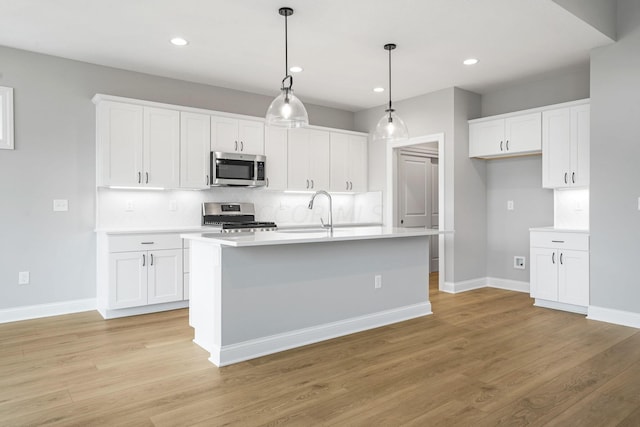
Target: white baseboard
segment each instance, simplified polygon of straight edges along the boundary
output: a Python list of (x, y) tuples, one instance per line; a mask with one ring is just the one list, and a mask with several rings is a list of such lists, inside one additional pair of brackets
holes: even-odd
[(0, 323), (5, 323), (40, 318), (74, 313), (87, 311), (96, 310), (96, 298), (85, 299), (29, 306), (18, 307), (0, 310)]
[(514, 280), (497, 278), (493, 277), (487, 277), (487, 286), (490, 287), (501, 289), (514, 291), (526, 293), (530, 293), (530, 286), (529, 282), (519, 281)]
[(444, 287), (440, 291), (451, 293), (455, 293), (464, 292), (481, 288), (490, 287), (514, 291), (529, 293), (530, 287), (528, 282), (518, 281), (507, 279), (503, 279), (492, 277), (483, 277), (457, 282), (444, 282)]
[(589, 306), (587, 318), (593, 320), (601, 321), (614, 324), (636, 328), (640, 328), (640, 313), (631, 312), (606, 308), (594, 306)]
[(478, 278), (469, 280), (457, 282), (444, 282), (444, 289), (440, 289), (441, 291), (450, 293), (454, 293), (464, 292), (477, 289), (483, 288), (487, 286), (486, 278)]
[(120, 309), (112, 309), (98, 308), (98, 310), (104, 319), (111, 319), (139, 315), (185, 308), (189, 308), (189, 301), (187, 300), (174, 302), (157, 304), (150, 305)]
[(338, 337), (399, 322), (423, 316), (432, 314), (430, 301), (418, 304), (352, 318), (340, 321), (283, 333), (230, 345), (224, 345), (220, 348), (213, 346), (210, 361), (218, 366), (224, 366), (282, 351)]
[(587, 315), (587, 306), (581, 306), (559, 302), (535, 298), (534, 302), (534, 306), (559, 310), (570, 312)]

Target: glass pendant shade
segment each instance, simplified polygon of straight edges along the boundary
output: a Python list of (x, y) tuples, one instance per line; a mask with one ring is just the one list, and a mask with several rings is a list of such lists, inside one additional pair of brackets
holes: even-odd
[(282, 88), (280, 94), (273, 100), (268, 109), (266, 115), (266, 125), (291, 128), (295, 128), (307, 126), (309, 122), (307, 112), (303, 104), (293, 93), (293, 89), (287, 88)]
[(373, 138), (374, 140), (393, 141), (403, 140), (409, 138), (408, 128), (404, 122), (393, 110), (389, 112), (385, 112), (385, 114), (379, 121), (376, 127)]

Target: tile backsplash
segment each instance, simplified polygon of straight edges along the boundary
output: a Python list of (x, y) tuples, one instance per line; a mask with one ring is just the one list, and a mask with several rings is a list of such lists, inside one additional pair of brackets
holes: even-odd
[[(312, 193), (291, 193), (249, 188), (228, 188), (222, 187), (203, 191), (176, 190), (172, 191), (132, 190), (101, 188), (97, 190), (96, 229), (125, 228), (178, 227), (198, 226), (201, 222), (201, 203), (206, 202), (251, 202), (255, 204), (257, 221), (274, 221), (278, 226), (297, 225), (313, 225), (320, 224), (320, 218), (326, 219), (328, 215), (328, 201), (321, 197), (317, 199), (313, 211), (307, 208)], [(380, 192), (370, 192), (355, 194), (332, 194), (333, 204), (333, 219), (336, 224), (353, 223), (382, 223), (382, 196)]]

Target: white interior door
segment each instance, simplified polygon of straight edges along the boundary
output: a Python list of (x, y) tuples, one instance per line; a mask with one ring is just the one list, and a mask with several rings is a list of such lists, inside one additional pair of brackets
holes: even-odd
[(427, 157), (419, 156), (403, 152), (400, 152), (398, 158), (398, 225), (404, 227), (426, 227), (431, 228), (432, 205), (431, 196), (431, 159)]

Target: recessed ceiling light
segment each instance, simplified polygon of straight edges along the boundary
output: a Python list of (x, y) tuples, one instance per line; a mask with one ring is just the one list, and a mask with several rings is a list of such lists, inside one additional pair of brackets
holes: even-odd
[(171, 43), (176, 46), (184, 46), (188, 44), (188, 42), (186, 39), (179, 37), (175, 37), (170, 40)]
[(478, 59), (474, 58), (470, 58), (463, 61), (464, 66), (465, 65), (474, 65), (478, 63), (479, 62)]
[(292, 73), (298, 73), (303, 71), (303, 68), (299, 66), (293, 66), (289, 68)]
[(376, 87), (372, 90), (375, 92), (384, 92), (385, 89), (382, 87)]

